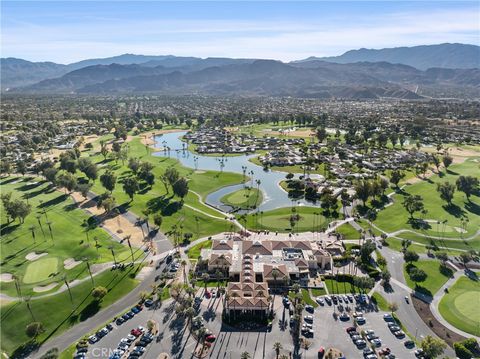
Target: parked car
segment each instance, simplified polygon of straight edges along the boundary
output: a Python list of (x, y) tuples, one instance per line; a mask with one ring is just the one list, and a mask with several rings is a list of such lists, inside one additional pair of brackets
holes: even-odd
[(206, 337), (205, 338), (206, 341), (209, 342), (214, 342), (216, 339), (215, 335), (211, 334)]
[(365, 347), (366, 347), (367, 344), (365, 340), (360, 339), (356, 341), (355, 342), (355, 346), (356, 344), (357, 348), (361, 349)]
[(312, 313), (314, 312), (314, 307), (310, 305), (306, 305), (305, 308), (306, 311)]
[(98, 342), (98, 338), (94, 335), (90, 335), (92, 336), (89, 336), (88, 340), (90, 344), (94, 344), (94, 343)]
[(368, 348), (363, 349), (363, 356), (365, 357), (369, 355), (374, 354), (374, 352), (371, 348), (367, 347)]
[(405, 338), (405, 333), (401, 330), (394, 332), (394, 334), (398, 339), (402, 339)]
[(340, 320), (344, 321), (348, 321), (350, 318), (350, 316), (345, 312), (344, 312), (339, 316)]
[(346, 332), (348, 333), (356, 331), (356, 328), (353, 326), (348, 327), (346, 328)]
[(311, 322), (309, 323), (313, 322), (314, 319), (312, 315), (307, 315), (303, 317), (305, 318), (303, 319), (307, 322)]
[(392, 315), (388, 313), (387, 313), (383, 315), (383, 319), (388, 322), (394, 321), (394, 319)]
[(323, 298), (322, 297), (318, 297), (317, 296), (316, 301), (319, 305), (324, 306), (325, 302)]
[(363, 317), (363, 312), (359, 311), (355, 311), (353, 314), (354, 317)]
[(362, 325), (366, 323), (366, 319), (363, 317), (359, 317), (355, 318), (355, 320), (358, 325)]
[(124, 323), (125, 321), (122, 317), (118, 317), (120, 318), (117, 318), (115, 322), (117, 324), (115, 325), (120, 325)]
[(390, 331), (393, 333), (394, 333), (401, 330), (401, 328), (400, 327), (396, 325), (391, 325), (393, 326), (389, 326)]
[(143, 333), (140, 330), (136, 329), (132, 329), (130, 333), (136, 337), (138, 337)]
[(382, 349), (379, 352), (380, 355), (386, 356), (390, 354), (391, 352), (390, 348), (386, 347)]
[(409, 348), (413, 348), (415, 346), (415, 342), (412, 340), (406, 340), (404, 343), (405, 347)]
[(405, 300), (408, 305), (410, 301), (408, 296), (405, 296)]
[(149, 307), (153, 305), (154, 304), (153, 300), (149, 299), (147, 299), (144, 303), (146, 307)]
[(318, 359), (322, 359), (324, 357), (325, 351), (324, 347), (320, 347), (318, 351)]
[(378, 338), (371, 340), (371, 343), (376, 347), (380, 347), (382, 344), (381, 340)]
[(422, 349), (418, 349), (414, 351), (414, 355), (418, 358), (423, 358), (424, 356), (424, 351)]
[(332, 303), (332, 300), (330, 296), (325, 296), (324, 298), (326, 303), (329, 305), (333, 304)]

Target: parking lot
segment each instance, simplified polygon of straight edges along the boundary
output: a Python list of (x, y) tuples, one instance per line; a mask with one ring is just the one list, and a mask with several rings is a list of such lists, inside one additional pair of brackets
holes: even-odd
[[(384, 318), (385, 312), (377, 312), (374, 306), (368, 302), (364, 304), (358, 304), (354, 298), (353, 302), (348, 299), (346, 304), (343, 298), (334, 308), (333, 303), (330, 305), (325, 302), (317, 307), (312, 313), (304, 309), (304, 316), (310, 315), (314, 318), (311, 322), (313, 326), (313, 337), (309, 336), (305, 330), (307, 340), (311, 343), (309, 350), (304, 350), (306, 358), (316, 358), (318, 350), (322, 346), (326, 348), (330, 347), (334, 347), (342, 351), (346, 358), (360, 358), (364, 357), (363, 348), (370, 348), (370, 342), (365, 338), (365, 345), (356, 346), (346, 329), (354, 326), (355, 317), (354, 316), (355, 312), (365, 319), (365, 323), (357, 326), (356, 331), (360, 337), (363, 331), (372, 331), (372, 337), (377, 337), (380, 341), (376, 349), (378, 351), (384, 348), (389, 348), (391, 353), (397, 358), (415, 358), (415, 348), (406, 348), (404, 342), (410, 339), (408, 336), (401, 338), (397, 338), (388, 327), (388, 322)], [(348, 313), (348, 316), (341, 320), (340, 313)], [(334, 310), (337, 315), (337, 319), (335, 319)], [(362, 338), (356, 338), (362, 340)]]
[[(251, 331), (240, 331), (223, 325), (221, 321), (222, 297), (205, 298), (202, 288), (196, 294), (202, 298), (198, 308), (198, 314), (202, 317), (206, 327), (216, 338), (212, 344), (208, 357), (219, 359), (239, 358), (242, 352), (248, 351), (253, 359), (268, 358), (276, 358), (273, 343), (280, 342), (283, 348), (281, 352), (288, 355), (292, 354), (292, 358), (318, 358), (319, 347), (340, 349), (346, 358), (364, 358), (363, 348), (370, 348), (370, 342), (366, 341), (366, 345), (358, 349), (345, 329), (354, 326), (354, 312), (361, 312), (365, 320), (364, 324), (358, 325), (357, 332), (361, 336), (363, 331), (372, 331), (381, 343), (376, 349), (377, 351), (387, 347), (396, 358), (415, 358), (414, 352), (415, 348), (406, 348), (404, 342), (409, 339), (407, 335), (400, 340), (389, 330), (388, 323), (384, 318), (384, 312), (376, 312), (374, 306), (368, 303), (360, 305), (352, 298), (353, 302), (340, 303), (336, 305), (324, 303), (311, 311), (304, 310), (304, 315), (311, 315), (313, 335), (302, 335), (309, 343), (309, 349), (301, 348), (300, 353), (294, 353), (290, 325), (290, 313), (282, 303), (282, 297), (277, 295), (274, 304), (276, 314), (271, 330)], [(198, 344), (186, 327), (184, 319), (175, 315), (175, 306), (172, 300), (168, 300), (159, 307), (146, 307), (122, 324), (112, 323), (112, 329), (97, 342), (89, 345), (85, 358), (110, 358), (119, 347), (126, 349), (125, 358), (134, 352), (133, 357), (157, 359), (162, 353), (166, 353), (172, 358), (191, 358), (194, 350)], [(135, 349), (135, 344), (142, 336), (135, 337), (131, 346), (127, 341), (132, 330), (141, 327), (147, 328), (147, 323), (151, 318), (156, 322), (159, 330), (148, 343), (142, 342), (142, 353)], [(340, 313), (349, 313), (348, 318), (340, 319)]]

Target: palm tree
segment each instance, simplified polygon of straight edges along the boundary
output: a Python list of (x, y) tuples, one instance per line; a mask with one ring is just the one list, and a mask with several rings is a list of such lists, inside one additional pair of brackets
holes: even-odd
[(201, 276), (204, 283), (204, 291), (208, 290), (207, 289), (208, 280), (210, 279), (210, 275), (207, 273), (203, 273), (202, 276)]
[(108, 248), (110, 249), (114, 260), (114, 264), (116, 265), (117, 263), (115, 253), (113, 247), (114, 246), (109, 246)]
[(69, 296), (73, 307), (73, 299), (70, 286), (69, 285), (66, 275), (64, 275), (63, 279), (69, 293)]
[(219, 290), (220, 284), (220, 280), (222, 276), (222, 272), (219, 270), (218, 269), (215, 273), (215, 274), (217, 281), (217, 290)]
[(201, 346), (201, 351), (199, 356), (200, 358), (202, 357), (205, 345), (205, 336), (207, 332), (205, 327), (201, 327), (198, 331), (198, 336), (200, 343), (201, 341), (202, 348)]
[(41, 228), (42, 233), (45, 240), (45, 235), (42, 224), (41, 223), (41, 216), (39, 215), (37, 215), (36, 218), (40, 228)]
[(187, 318), (187, 327), (191, 320), (195, 315), (195, 311), (193, 307), (190, 306), (184, 310), (184, 314)]
[(36, 320), (34, 316), (33, 312), (31, 308), (30, 301), (31, 301), (31, 297), (25, 297), (24, 300), (29, 311), (32, 318), (35, 323), (36, 321)]
[(36, 243), (35, 228), (36, 227), (32, 225), (28, 227), (30, 228), (28, 229), (32, 232), (31, 233), (34, 243)]
[(185, 259), (184, 258), (181, 262), (181, 264), (183, 271), (183, 276), (184, 284), (187, 284), (186, 267), (187, 263)]
[(134, 261), (135, 263), (135, 257), (134, 259), (133, 254), (132, 243), (130, 243), (130, 239), (132, 236), (130, 233), (129, 235), (124, 238), (126, 239), (128, 244), (128, 248), (130, 248), (130, 254), (132, 257), (132, 266)]
[[(50, 234), (52, 241), (52, 242), (54, 241), (52, 231), (51, 224), (53, 223), (47, 220), (47, 222), (46, 222), (48, 226)], [(45, 213), (46, 215), (46, 212)]]
[(250, 359), (251, 357), (250, 353), (249, 353), (245, 351), (245, 352), (242, 353), (240, 359)]
[(281, 343), (279, 342), (275, 342), (273, 345), (273, 349), (275, 350), (276, 354), (276, 358), (278, 359), (279, 355), (281, 349), (283, 349), (283, 347)]

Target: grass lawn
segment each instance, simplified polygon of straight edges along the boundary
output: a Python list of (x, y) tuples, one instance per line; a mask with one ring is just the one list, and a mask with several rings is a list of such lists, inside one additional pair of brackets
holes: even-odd
[(441, 249), (446, 248), (458, 249), (465, 250), (469, 250), (473, 249), (476, 250), (480, 250), (480, 236), (476, 236), (475, 238), (469, 240), (439, 239), (434, 239), (418, 235), (414, 233), (409, 232), (405, 232), (398, 235), (399, 238), (408, 239), (414, 242), (422, 243), (426, 245), (434, 245)]
[(314, 307), (318, 307), (318, 303), (316, 303), (316, 301), (312, 299), (308, 290), (306, 289), (301, 289), (302, 297), (305, 304), (310, 305)]
[(353, 293), (357, 293), (360, 291), (356, 288), (355, 288), (353, 284), (349, 282), (342, 282), (338, 281), (338, 282), (334, 279), (325, 279), (324, 282), (328, 289), (329, 294), (340, 294)]
[(206, 240), (206, 241), (199, 243), (189, 249), (187, 253), (189, 259), (198, 259), (200, 255), (201, 251), (201, 249), (206, 248), (210, 248), (212, 244), (212, 240)]
[[(412, 264), (404, 264), (404, 275), (408, 286), (413, 289), (431, 296), (433, 296), (449, 278), (449, 275), (453, 275), (452, 271), (441, 271), (441, 263), (437, 260), (420, 260)], [(417, 284), (411, 280), (408, 274), (407, 269), (409, 265), (412, 265), (420, 269), (424, 270), (427, 276), (426, 280)]]
[[(292, 230), (290, 222), (290, 218), (292, 212), (290, 207), (285, 207), (262, 213), (254, 213), (246, 215), (246, 228), (254, 230), (258, 229), (263, 230), (268, 230), (278, 232), (295, 232), (316, 231), (327, 226), (330, 220), (325, 217), (321, 214), (322, 210), (319, 208), (312, 207), (298, 206), (295, 213), (300, 214), (300, 219)], [(240, 218), (243, 216), (238, 216), (237, 218), (243, 225), (244, 221)]]
[(58, 266), (58, 258), (42, 258), (33, 262), (28, 265), (25, 274), (23, 278), (23, 282), (29, 284), (43, 281), (49, 278), (50, 274), (56, 273)]
[[(469, 220), (465, 227), (467, 232), (462, 236), (467, 237), (473, 235), (480, 226), (480, 198), (476, 195), (471, 195), (471, 202), (468, 202), (462, 192), (456, 191), (452, 202), (453, 206), (448, 207), (445, 202), (441, 199), (436, 189), (438, 183), (443, 183), (447, 181), (454, 184), (460, 175), (467, 175), (478, 176), (478, 162), (479, 157), (466, 159), (463, 163), (450, 166), (448, 172), (443, 171), (441, 176), (437, 175), (432, 176), (427, 180), (421, 181), (406, 187), (404, 193), (398, 193), (394, 195), (394, 204), (379, 212), (375, 224), (382, 229), (388, 232), (392, 232), (401, 229), (408, 229), (431, 236), (443, 236), (453, 238), (459, 238), (463, 235), (459, 232), (462, 227), (462, 217), (468, 217)], [(428, 211), (424, 219), (430, 221), (447, 221), (445, 226), (437, 225), (436, 222), (424, 222), (426, 228), (420, 230), (415, 223), (409, 223), (409, 216), (402, 204), (406, 194), (423, 196), (425, 209)], [(414, 217), (418, 219), (420, 215), (416, 213)]]
[[(304, 169), (302, 165), (277, 166), (270, 166), (269, 169), (273, 171), (277, 171), (281, 172), (299, 174), (320, 174), (325, 175), (324, 163), (316, 166), (316, 170), (306, 171), (304, 173)], [(257, 157), (250, 157), (249, 161), (259, 166), (263, 167), (263, 165)], [(286, 181), (282, 181), (281, 185), (284, 189), (288, 191), (286, 188)]]
[(262, 192), (256, 188), (252, 188), (248, 187), (231, 193), (226, 195), (220, 199), (221, 202), (234, 208), (245, 209), (255, 208), (262, 203), (263, 199)]
[(389, 305), (388, 301), (379, 293), (378, 292), (374, 292), (372, 296), (372, 298), (376, 304), (379, 310), (384, 311), (390, 311), (388, 307)]
[[(100, 171), (99, 176), (103, 173), (103, 169), (111, 168), (117, 176), (117, 183), (113, 192), (117, 204), (131, 211), (139, 216), (143, 216), (143, 212), (147, 210), (151, 213), (161, 213), (163, 220), (160, 230), (168, 236), (173, 236), (173, 229), (182, 227), (182, 233), (192, 233), (193, 240), (218, 233), (225, 230), (229, 230), (232, 224), (224, 219), (223, 215), (208, 206), (201, 203), (195, 193), (191, 192), (184, 198), (184, 205), (182, 206), (179, 198), (173, 195), (171, 187), (167, 192), (160, 178), (168, 167), (174, 167), (178, 170), (180, 175), (187, 178), (190, 190), (205, 198), (207, 194), (225, 186), (241, 183), (243, 178), (241, 174), (213, 171), (195, 171), (195, 169), (182, 166), (174, 156), (166, 157), (153, 156), (151, 150), (147, 152), (139, 137), (134, 137), (128, 144), (128, 157), (136, 157), (143, 161), (148, 161), (154, 165), (153, 173), (155, 177), (155, 182), (151, 189), (141, 182), (141, 190), (136, 194), (131, 202), (123, 190), (122, 183), (124, 179), (133, 175), (127, 166), (127, 162), (123, 163), (108, 159), (105, 161), (102, 155), (95, 151), (88, 151), (84, 153), (102, 168)], [(100, 194), (106, 192), (99, 181), (96, 181), (92, 189), (95, 193)], [(189, 207), (193, 207), (210, 215), (206, 215)], [(107, 136), (103, 139), (111, 138)]]
[[(129, 251), (127, 247), (113, 240), (107, 232), (98, 227), (89, 229), (87, 238), (86, 227), (84, 223), (89, 217), (86, 213), (76, 207), (73, 201), (67, 196), (56, 190), (50, 188), (48, 184), (37, 178), (23, 178), (9, 177), (1, 180), (0, 184), (3, 193), (12, 193), (12, 199), (21, 198), (28, 201), (31, 207), (31, 212), (26, 218), (24, 223), (20, 224), (18, 220), (7, 225), (7, 220), (1, 203), (0, 206), (2, 240), (0, 244), (1, 273), (11, 273), (20, 278), (22, 295), (37, 295), (31, 290), (37, 285), (46, 285), (53, 282), (61, 283), (65, 274), (69, 281), (89, 275), (85, 262), (69, 270), (64, 268), (63, 261), (69, 258), (80, 260), (89, 259), (90, 264), (113, 261), (109, 247), (112, 247), (119, 258), (129, 256)], [(1, 292), (13, 296), (17, 296), (14, 283), (0, 282)], [(31, 252), (48, 254), (34, 261), (27, 260), (26, 256)], [(98, 242), (98, 248), (95, 247), (94, 236)], [(32, 235), (32, 226), (35, 237), (35, 241)], [(50, 235), (48, 221), (52, 231)]]
[(353, 239), (359, 239), (361, 236), (359, 232), (350, 224), (349, 223), (345, 223), (338, 227), (337, 227), (336, 231), (344, 236), (344, 239), (350, 240)]
[(311, 292), (314, 297), (323, 296), (321, 295), (326, 295), (326, 292), (324, 288), (313, 288), (312, 287)]
[[(131, 267), (126, 271), (107, 271), (95, 277), (95, 286), (103, 286), (108, 289), (108, 293), (99, 303), (93, 300), (89, 292), (93, 289), (92, 283), (88, 280), (72, 288), (73, 305), (67, 291), (53, 296), (31, 300), (30, 304), (35, 320), (43, 323), (46, 331), (38, 337), (38, 341), (41, 342), (46, 339), (60, 334), (77, 323), (83, 322), (104, 308), (110, 305), (134, 289), (138, 283), (134, 278), (138, 266)], [(1, 337), (2, 349), (11, 354), (20, 346), (29, 340), (24, 331), (25, 327), (34, 320), (24, 302), (14, 302), (2, 307), (2, 316)]]
[(480, 336), (480, 313), (479, 309), (480, 287), (480, 283), (465, 277), (461, 277), (454, 285), (449, 288), (449, 293), (444, 295), (439, 304), (439, 310), (442, 316), (451, 324), (459, 329), (474, 335)]

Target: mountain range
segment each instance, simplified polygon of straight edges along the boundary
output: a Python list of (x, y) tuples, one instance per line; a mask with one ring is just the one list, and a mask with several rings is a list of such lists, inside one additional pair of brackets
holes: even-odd
[[(266, 96), (285, 96), (330, 98), (334, 97), (349, 98), (369, 98), (388, 97), (416, 99), (420, 97), (415, 90), (418, 86), (442, 88), (461, 88), (476, 91), (480, 90), (480, 47), (472, 45), (452, 44), (374, 50), (354, 50), (333, 58), (312, 58), (288, 63), (272, 60), (248, 59), (180, 57), (172, 56), (150, 56), (127, 54), (109, 58), (86, 60), (66, 65), (49, 62), (29, 62), (21, 59), (9, 58), (1, 59), (2, 90), (16, 93), (55, 94), (116, 94), (139, 93)], [(414, 59), (417, 66), (411, 66)]]

